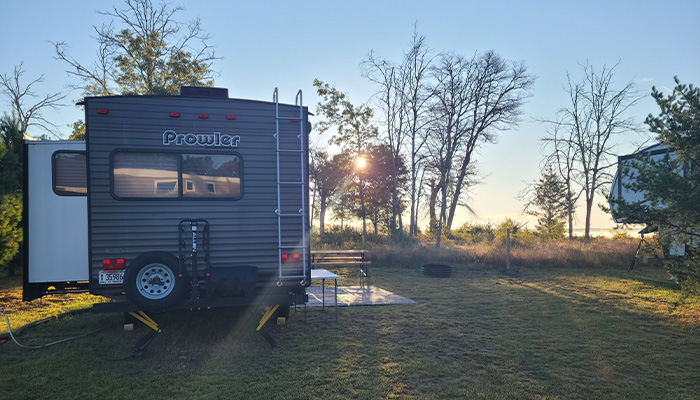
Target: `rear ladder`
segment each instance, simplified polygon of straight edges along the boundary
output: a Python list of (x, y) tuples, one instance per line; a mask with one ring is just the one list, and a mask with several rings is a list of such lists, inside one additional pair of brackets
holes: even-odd
[[(278, 249), (279, 279), (276, 285), (281, 286), (283, 279), (301, 278), (304, 286), (308, 285), (307, 279), (310, 275), (307, 256), (306, 213), (306, 194), (307, 188), (305, 174), (304, 121), (302, 98), (302, 91), (298, 90), (295, 101), (295, 106), (298, 106), (299, 117), (281, 117), (279, 110), (278, 90), (276, 87), (273, 93), (273, 100), (275, 104), (275, 132), (274, 136), (276, 140), (276, 167), (277, 207), (276, 212), (278, 224)], [(280, 154), (298, 154), (300, 161), (300, 179), (296, 181), (281, 181), (280, 176)], [(299, 122), (299, 148), (283, 149), (280, 144), (280, 121)], [(282, 218), (298, 219), (302, 233), (302, 244), (293, 246), (284, 244), (282, 233)], [(282, 255), (284, 250), (293, 250), (301, 249), (302, 275), (285, 275), (283, 269)], [(296, 212), (282, 212), (282, 186), (289, 187), (299, 187), (301, 195), (301, 208)]]

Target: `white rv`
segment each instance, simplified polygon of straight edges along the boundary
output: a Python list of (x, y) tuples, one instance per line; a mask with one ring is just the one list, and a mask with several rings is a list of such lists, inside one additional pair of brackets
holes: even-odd
[[(615, 202), (622, 199), (628, 203), (642, 203), (649, 202), (645, 198), (645, 192), (632, 190), (629, 185), (634, 182), (639, 175), (639, 171), (635, 166), (635, 162), (641, 162), (646, 159), (652, 162), (657, 162), (663, 160), (667, 155), (672, 159), (677, 158), (674, 149), (661, 144), (656, 144), (645, 148), (633, 154), (618, 157), (618, 169), (614, 177), (609, 196), (609, 203), (613, 220), (617, 223), (650, 225), (653, 221), (637, 220), (632, 218), (619, 212)], [(697, 245), (690, 236), (685, 240), (678, 240), (675, 238), (669, 242), (668, 247), (664, 249), (665, 254), (673, 256), (684, 256), (689, 245), (690, 246)], [(657, 227), (648, 227), (647, 232), (655, 231)], [(685, 172), (681, 170), (677, 172), (682, 176)]]

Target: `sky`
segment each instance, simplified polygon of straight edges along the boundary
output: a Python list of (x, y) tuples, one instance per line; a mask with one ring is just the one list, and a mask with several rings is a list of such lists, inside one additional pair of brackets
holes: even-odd
[[(537, 121), (554, 118), (559, 110), (568, 105), (564, 88), (569, 73), (575, 82), (581, 78), (581, 65), (588, 64), (597, 69), (614, 66), (616, 88), (632, 82), (644, 97), (629, 113), (642, 128), (642, 132), (630, 132), (617, 137), (614, 152), (622, 156), (653, 140), (642, 121), (649, 113), (658, 114), (658, 108), (650, 96), (652, 85), (663, 91), (674, 87), (674, 75), (684, 83), (700, 84), (700, 0), (572, 1), (363, 1), (282, 1), (182, 0), (169, 3), (187, 8), (176, 17), (183, 22), (199, 17), (220, 60), (215, 61), (215, 86), (228, 88), (231, 97), (271, 101), (273, 89), (278, 86), (281, 102), (293, 102), (297, 90), (302, 89), (305, 103), (313, 113), (319, 100), (312, 85), (315, 77), (347, 93), (354, 104), (371, 103), (376, 88), (361, 75), (360, 65), (369, 52), (398, 63), (412, 38), (414, 24), (436, 54), (447, 50), (468, 57), (491, 50), (508, 60), (524, 61), (530, 73), (538, 76), (531, 95), (524, 107), (520, 125), (499, 135), (499, 141), (480, 148), (477, 160), (483, 183), (471, 190), (471, 202), (475, 215), (462, 210), (456, 217), (454, 228), (465, 222), (497, 223), (509, 217), (533, 227), (537, 223), (522, 212), (524, 201), (517, 196), (539, 176), (544, 152), (541, 142), (546, 126)], [(107, 0), (88, 2), (81, 0), (0, 0), (0, 74), (11, 74), (15, 66), (24, 63), (24, 84), (42, 76), (44, 81), (34, 87), (37, 95), (59, 92), (67, 93), (66, 106), (55, 112), (44, 112), (45, 117), (59, 126), (63, 138), (70, 134), (69, 124), (82, 118), (82, 111), (73, 105), (81, 93), (68, 87), (79, 83), (65, 72), (66, 66), (54, 58), (53, 42), (67, 42), (71, 56), (88, 65), (95, 59), (97, 45), (93, 27), (110, 21), (96, 12), (125, 7), (123, 1)], [(607, 233), (614, 226), (611, 217), (595, 208), (592, 224), (593, 234)], [(312, 133), (312, 141), (322, 146), (329, 134)], [(576, 232), (582, 230), (584, 217), (580, 204)], [(0, 113), (11, 110), (4, 98), (0, 98)], [(595, 203), (605, 203), (600, 196)]]

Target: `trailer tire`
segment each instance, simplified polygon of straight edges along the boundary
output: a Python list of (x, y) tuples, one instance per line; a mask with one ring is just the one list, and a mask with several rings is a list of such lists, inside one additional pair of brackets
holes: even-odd
[(171, 254), (163, 252), (149, 252), (139, 256), (130, 263), (125, 272), (124, 279), (125, 293), (130, 300), (145, 309), (162, 309), (171, 307), (182, 298), (185, 284), (183, 278), (178, 276), (178, 259)]

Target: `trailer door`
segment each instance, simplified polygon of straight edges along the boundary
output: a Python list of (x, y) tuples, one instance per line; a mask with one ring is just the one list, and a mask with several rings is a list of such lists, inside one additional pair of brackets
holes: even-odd
[(25, 209), (24, 238), (24, 290), (23, 297), (26, 302), (49, 293), (57, 293), (87, 291), (89, 278), (88, 257), (86, 164), (85, 159), (85, 143), (80, 141), (41, 141), (26, 143), (25, 163), (24, 205)]

